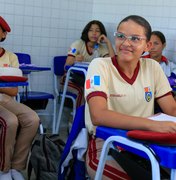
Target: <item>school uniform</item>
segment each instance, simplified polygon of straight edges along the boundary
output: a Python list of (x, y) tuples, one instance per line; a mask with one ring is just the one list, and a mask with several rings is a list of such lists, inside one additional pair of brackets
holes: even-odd
[[(84, 56), (84, 58), (83, 62), (91, 62), (94, 58), (93, 53), (89, 52), (87, 45), (84, 41), (80, 39), (81, 40), (77, 40), (71, 44), (71, 45), (68, 52), (68, 56), (72, 56), (74, 57), (79, 54)], [(83, 92), (84, 92), (83, 87), (79, 86), (76, 84), (70, 81), (69, 81), (68, 85), (68, 89), (67, 90), (77, 95), (76, 104), (77, 108), (78, 107), (84, 103), (84, 99)], [(106, 45), (99, 44), (98, 52), (99, 56), (100, 57), (104, 57), (109, 54), (108, 49)], [(64, 77), (61, 81), (61, 84), (64, 85), (64, 79), (65, 81)]]
[[(163, 96), (170, 94), (172, 90), (167, 79), (159, 64), (155, 61), (150, 61), (147, 59), (141, 58), (138, 63), (132, 78), (130, 79), (123, 73), (118, 65), (117, 61), (115, 57), (111, 58), (98, 58), (94, 60), (90, 63), (89, 68), (87, 74), (85, 88), (85, 97), (86, 101), (96, 96), (101, 96), (107, 100), (107, 105), (108, 109), (119, 113), (126, 114), (133, 116), (146, 117), (153, 115), (154, 111), (154, 100)], [(92, 178), (94, 177), (97, 167), (102, 147), (104, 142), (102, 139), (96, 138), (95, 134), (96, 132), (96, 127), (92, 124), (87, 103), (86, 102), (85, 119), (85, 123), (91, 137), (88, 148), (86, 159), (87, 168)], [(103, 176), (110, 179), (129, 179), (129, 178), (122, 168), (113, 160), (111, 160), (106, 163), (105, 170)]]
[[(161, 61), (159, 63), (161, 66), (164, 72), (167, 77), (170, 77), (172, 72), (175, 74), (176, 74), (176, 64), (170, 61), (168, 61), (168, 59), (164, 56), (162, 54)], [(150, 58), (152, 61), (150, 54), (143, 56), (143, 58)]]
[[(0, 93), (0, 127), (1, 125), (0, 134), (0, 171), (6, 172), (12, 169), (21, 170), (25, 169), (29, 152), (34, 136), (36, 135), (39, 124), (39, 118), (37, 114), (33, 110), (21, 103), (19, 103), (12, 97), (6, 94)], [(0, 67), (13, 67), (18, 68), (19, 66), (18, 60), (16, 55), (4, 49), (0, 56)]]

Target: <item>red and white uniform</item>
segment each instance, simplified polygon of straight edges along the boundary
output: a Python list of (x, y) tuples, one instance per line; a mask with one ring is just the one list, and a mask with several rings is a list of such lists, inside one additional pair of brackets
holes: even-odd
[[(11, 169), (24, 170), (26, 167), (28, 156), (31, 146), (33, 139), (36, 135), (39, 124), (39, 118), (37, 114), (33, 110), (21, 103), (19, 103), (12, 97), (3, 93), (0, 93), (0, 124), (1, 128), (0, 135), (0, 171), (8, 172)], [(17, 56), (14, 53), (4, 50), (0, 55), (0, 67), (13, 67), (18, 68), (19, 64)]]
[[(93, 58), (94, 58), (92, 53), (90, 53), (86, 44), (83, 40), (80, 39), (72, 43), (72, 44), (68, 52), (68, 56), (74, 56), (74, 57), (79, 54), (83, 55), (84, 57), (84, 61), (89, 62), (91, 62)], [(83, 88), (74, 83), (70, 81), (69, 81), (68, 85), (68, 89), (67, 90), (77, 95), (76, 104), (77, 108), (78, 107), (84, 103), (84, 101)], [(98, 51), (99, 57), (104, 57), (109, 54), (108, 49), (106, 46), (106, 45), (99, 44)], [(64, 81), (61, 81), (62, 86), (64, 83)]]
[[(176, 64), (170, 61), (168, 61), (168, 59), (164, 56), (161, 57), (161, 62), (159, 63), (162, 68), (164, 72), (167, 77), (170, 77), (172, 72), (175, 74), (176, 74)], [(144, 56), (142, 57), (144, 58), (149, 58), (150, 60), (154, 60), (152, 59), (151, 58), (149, 54)]]
[[(151, 116), (154, 112), (154, 100), (168, 94), (172, 91), (166, 76), (160, 66), (156, 61), (150, 61), (147, 59), (141, 58), (139, 61), (134, 73), (133, 77), (130, 79), (121, 71), (118, 65), (117, 61), (115, 57), (111, 58), (98, 58), (92, 61), (89, 66), (86, 79), (85, 92), (85, 97), (87, 101), (91, 98), (95, 96), (100, 96), (104, 97), (107, 101), (107, 105), (108, 109), (117, 112), (133, 116), (146, 117)], [(97, 161), (94, 161), (99, 157), (100, 147), (99, 139), (95, 138), (89, 145), (87, 156), (87, 164), (89, 172), (96, 171), (97, 166)], [(89, 113), (89, 109), (86, 103), (86, 107), (85, 122), (87, 127), (90, 134), (95, 135), (96, 127), (92, 125), (91, 119)], [(110, 169), (114, 168), (117, 169), (113, 172), (117, 175), (116, 172), (122, 171), (117, 166), (115, 167), (113, 163), (110, 163)], [(125, 175), (121, 175), (125, 179), (129, 179)], [(94, 163), (94, 166), (90, 165)], [(110, 177), (109, 175), (103, 175)]]
[[(84, 56), (84, 61), (89, 62), (91, 62), (93, 58), (94, 58), (92, 53), (90, 52), (89, 51), (87, 45), (84, 41), (80, 39), (81, 40), (78, 40), (72, 43), (70, 48), (68, 52), (68, 56), (73, 56), (75, 57), (76, 55), (80, 55), (79, 54)], [(98, 49), (99, 57), (104, 57), (109, 54), (108, 50), (106, 46), (106, 45), (99, 44)]]

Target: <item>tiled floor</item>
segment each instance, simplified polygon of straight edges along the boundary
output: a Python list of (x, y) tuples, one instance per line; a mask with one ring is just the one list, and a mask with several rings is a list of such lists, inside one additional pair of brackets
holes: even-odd
[[(61, 122), (60, 130), (59, 133), (61, 137), (61, 138), (65, 143), (68, 135), (68, 130), (67, 132), (68, 128), (68, 125), (67, 127), (68, 123), (68, 119), (70, 118), (70, 114), (71, 110), (68, 108), (64, 108), (64, 111), (63, 116)], [(27, 174), (27, 170), (24, 170), (22, 173), (25, 179), (26, 180), (28, 180)], [(34, 172), (32, 172), (32, 176), (30, 180), (36, 180), (36, 178)], [(45, 123), (41, 123), (45, 126), (44, 127), (48, 126), (49, 123), (47, 122)], [(51, 132), (51, 128), (49, 127), (47, 127), (47, 132)]]

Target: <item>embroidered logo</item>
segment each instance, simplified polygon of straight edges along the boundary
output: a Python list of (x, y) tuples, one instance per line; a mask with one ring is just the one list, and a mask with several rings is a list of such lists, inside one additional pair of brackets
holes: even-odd
[(152, 98), (152, 93), (150, 89), (150, 87), (146, 87), (144, 88), (145, 94), (145, 98), (148, 103)]
[(95, 86), (100, 86), (100, 76), (96, 75), (95, 75), (89, 79), (86, 80), (86, 89), (89, 89)]

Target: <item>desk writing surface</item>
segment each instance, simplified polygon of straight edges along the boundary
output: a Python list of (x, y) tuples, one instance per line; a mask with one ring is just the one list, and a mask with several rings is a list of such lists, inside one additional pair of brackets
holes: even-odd
[(65, 66), (65, 70), (67, 70), (71, 67), (83, 68), (87, 70), (90, 63), (88, 62), (76, 62), (72, 65), (67, 65)]
[(0, 82), (0, 88), (3, 87), (13, 87), (24, 86), (28, 86), (28, 82)]
[[(165, 167), (169, 168), (176, 169), (176, 146), (165, 146), (154, 144), (149, 144), (148, 142), (148, 144), (154, 151), (159, 158), (160, 160), (160, 164)], [(116, 136), (118, 135), (123, 137), (127, 137), (126, 132), (127, 134), (127, 130), (118, 129), (114, 128), (104, 127), (102, 126), (98, 126), (96, 129), (96, 137), (97, 137), (101, 138), (105, 140), (109, 137), (112, 136)], [(141, 152), (140, 154), (142, 155)], [(133, 151), (134, 153), (134, 150)]]
[(30, 72), (35, 71), (49, 71), (52, 69), (49, 67), (38, 66), (31, 64), (20, 64), (20, 67), (19, 68), (23, 71), (32, 71)]

